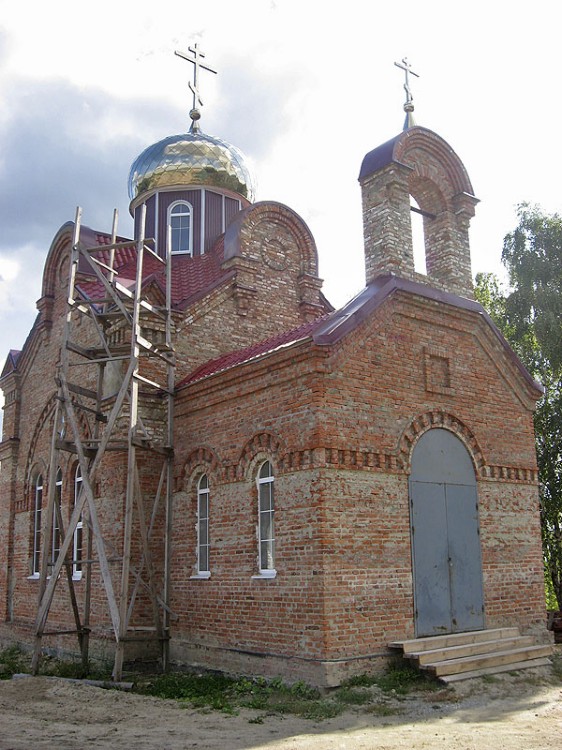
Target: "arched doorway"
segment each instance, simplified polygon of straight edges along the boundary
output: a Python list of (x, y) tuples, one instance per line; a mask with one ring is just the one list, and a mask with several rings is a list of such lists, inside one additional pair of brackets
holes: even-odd
[(448, 430), (435, 428), (423, 434), (413, 450), (411, 475), (409, 481), (416, 632), (417, 637), (453, 632), (484, 629), (484, 609), (476, 479), (470, 455), (461, 440)]

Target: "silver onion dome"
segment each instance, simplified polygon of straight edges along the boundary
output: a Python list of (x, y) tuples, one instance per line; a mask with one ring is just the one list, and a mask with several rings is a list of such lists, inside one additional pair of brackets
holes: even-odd
[(133, 163), (130, 171), (128, 184), (130, 200), (134, 200), (143, 193), (165, 187), (192, 185), (211, 186), (230, 190), (253, 202), (254, 198), (254, 184), (243, 155), (240, 150), (219, 138), (193, 130), (189, 133), (170, 136), (150, 146), (141, 153)]

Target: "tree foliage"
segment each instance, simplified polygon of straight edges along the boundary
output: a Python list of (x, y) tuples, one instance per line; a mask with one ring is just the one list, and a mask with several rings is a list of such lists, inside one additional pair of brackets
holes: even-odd
[(502, 260), (508, 271), (510, 288), (506, 292), (494, 274), (477, 274), (475, 296), (484, 307), (520, 357), (532, 375), (545, 386), (545, 394), (538, 404), (534, 419), (540, 487), (542, 537), (548, 588), (556, 599), (558, 609), (562, 610), (562, 219), (558, 214), (546, 215), (538, 208), (523, 204), (518, 209), (518, 227), (505, 237)]
[(562, 611), (562, 381), (554, 379), (546, 385), (546, 392), (535, 414), (535, 427), (540, 486), (542, 538), (546, 569), (552, 587), (552, 591), (557, 601), (557, 609)]
[[(513, 335), (516, 342), (534, 341), (534, 355), (543, 361), (531, 361), (534, 370), (550, 370), (559, 375), (562, 370), (562, 218), (558, 214), (546, 215), (537, 207), (523, 204), (518, 208), (518, 227), (504, 238), (502, 260), (508, 271), (511, 290), (506, 300), (506, 315), (509, 325), (513, 327)], [(533, 355), (532, 351), (525, 351), (526, 356)]]

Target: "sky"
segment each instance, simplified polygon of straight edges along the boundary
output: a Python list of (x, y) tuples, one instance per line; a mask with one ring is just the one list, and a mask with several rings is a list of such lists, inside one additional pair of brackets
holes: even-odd
[(466, 166), (479, 204), (471, 226), (472, 270), (501, 273), (502, 238), (517, 225), (516, 205), (527, 200), (550, 212), (561, 211), (562, 149), (559, 138), (561, 99), (559, 88), (562, 5), (558, 0), (454, 3), (437, 0), (386, 2), (360, 0), (332, 3), (319, 0), (163, 0), (158, 3), (98, 0), (87, 4), (64, 0), (33, 4), (0, 0), (0, 362), (11, 349), (21, 349), (35, 318), (44, 261), (55, 233), (82, 206), (84, 225), (110, 232), (113, 208), (119, 208), (119, 234), (131, 236), (132, 224), (128, 211), (127, 180), (130, 165), (145, 147), (169, 135), (188, 131), (192, 100), (188, 85), (194, 67), (173, 54), (197, 43), (218, 75), (201, 72), (202, 130), (238, 146), (245, 154), (257, 181), (257, 199), (285, 202), (305, 220), (315, 237), (326, 297), (339, 307), (364, 286), (364, 270), (359, 169), (364, 154), (402, 131), (405, 75), (393, 63), (406, 57), (419, 77), (411, 79), (416, 123), (436, 132), (450, 144)]

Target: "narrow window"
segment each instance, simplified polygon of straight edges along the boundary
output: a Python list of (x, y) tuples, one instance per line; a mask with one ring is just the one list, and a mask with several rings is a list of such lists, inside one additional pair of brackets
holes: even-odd
[(412, 235), (412, 239), (414, 263), (414, 270), (419, 274), (427, 275), (426, 262), (425, 232), (424, 223), (424, 216), (416, 200), (410, 195), (410, 208)]
[(269, 461), (265, 461), (261, 466), (257, 477), (259, 505), (259, 567), (261, 575), (275, 575), (275, 570), (274, 506), (274, 480), (272, 466)]
[[(81, 514), (78, 523), (74, 532), (73, 549), (73, 577), (77, 579), (81, 578), (82, 574), (83, 546), (83, 519)], [(80, 465), (78, 464), (76, 468), (74, 480), (74, 507), (77, 504), (83, 484)]]
[(62, 486), (63, 482), (62, 477), (62, 469), (59, 467), (56, 474), (55, 487), (55, 502), (53, 508), (52, 536), (51, 547), (51, 557), (50, 561), (51, 565), (54, 565), (58, 557), (60, 551), (61, 531), (59, 524), (59, 515), (57, 512), (57, 507), (61, 513), (62, 511)]
[(169, 244), (171, 253), (175, 253), (192, 254), (192, 206), (186, 202), (181, 201), (172, 204), (169, 209), (168, 214)]
[(38, 475), (35, 481), (34, 488), (34, 500), (33, 523), (33, 542), (32, 575), (39, 575), (40, 569), (41, 532), (41, 520), (43, 489), (43, 482), (42, 475)]
[(198, 575), (210, 575), (209, 554), (209, 485), (207, 475), (203, 475), (198, 482), (197, 491), (197, 569)]

